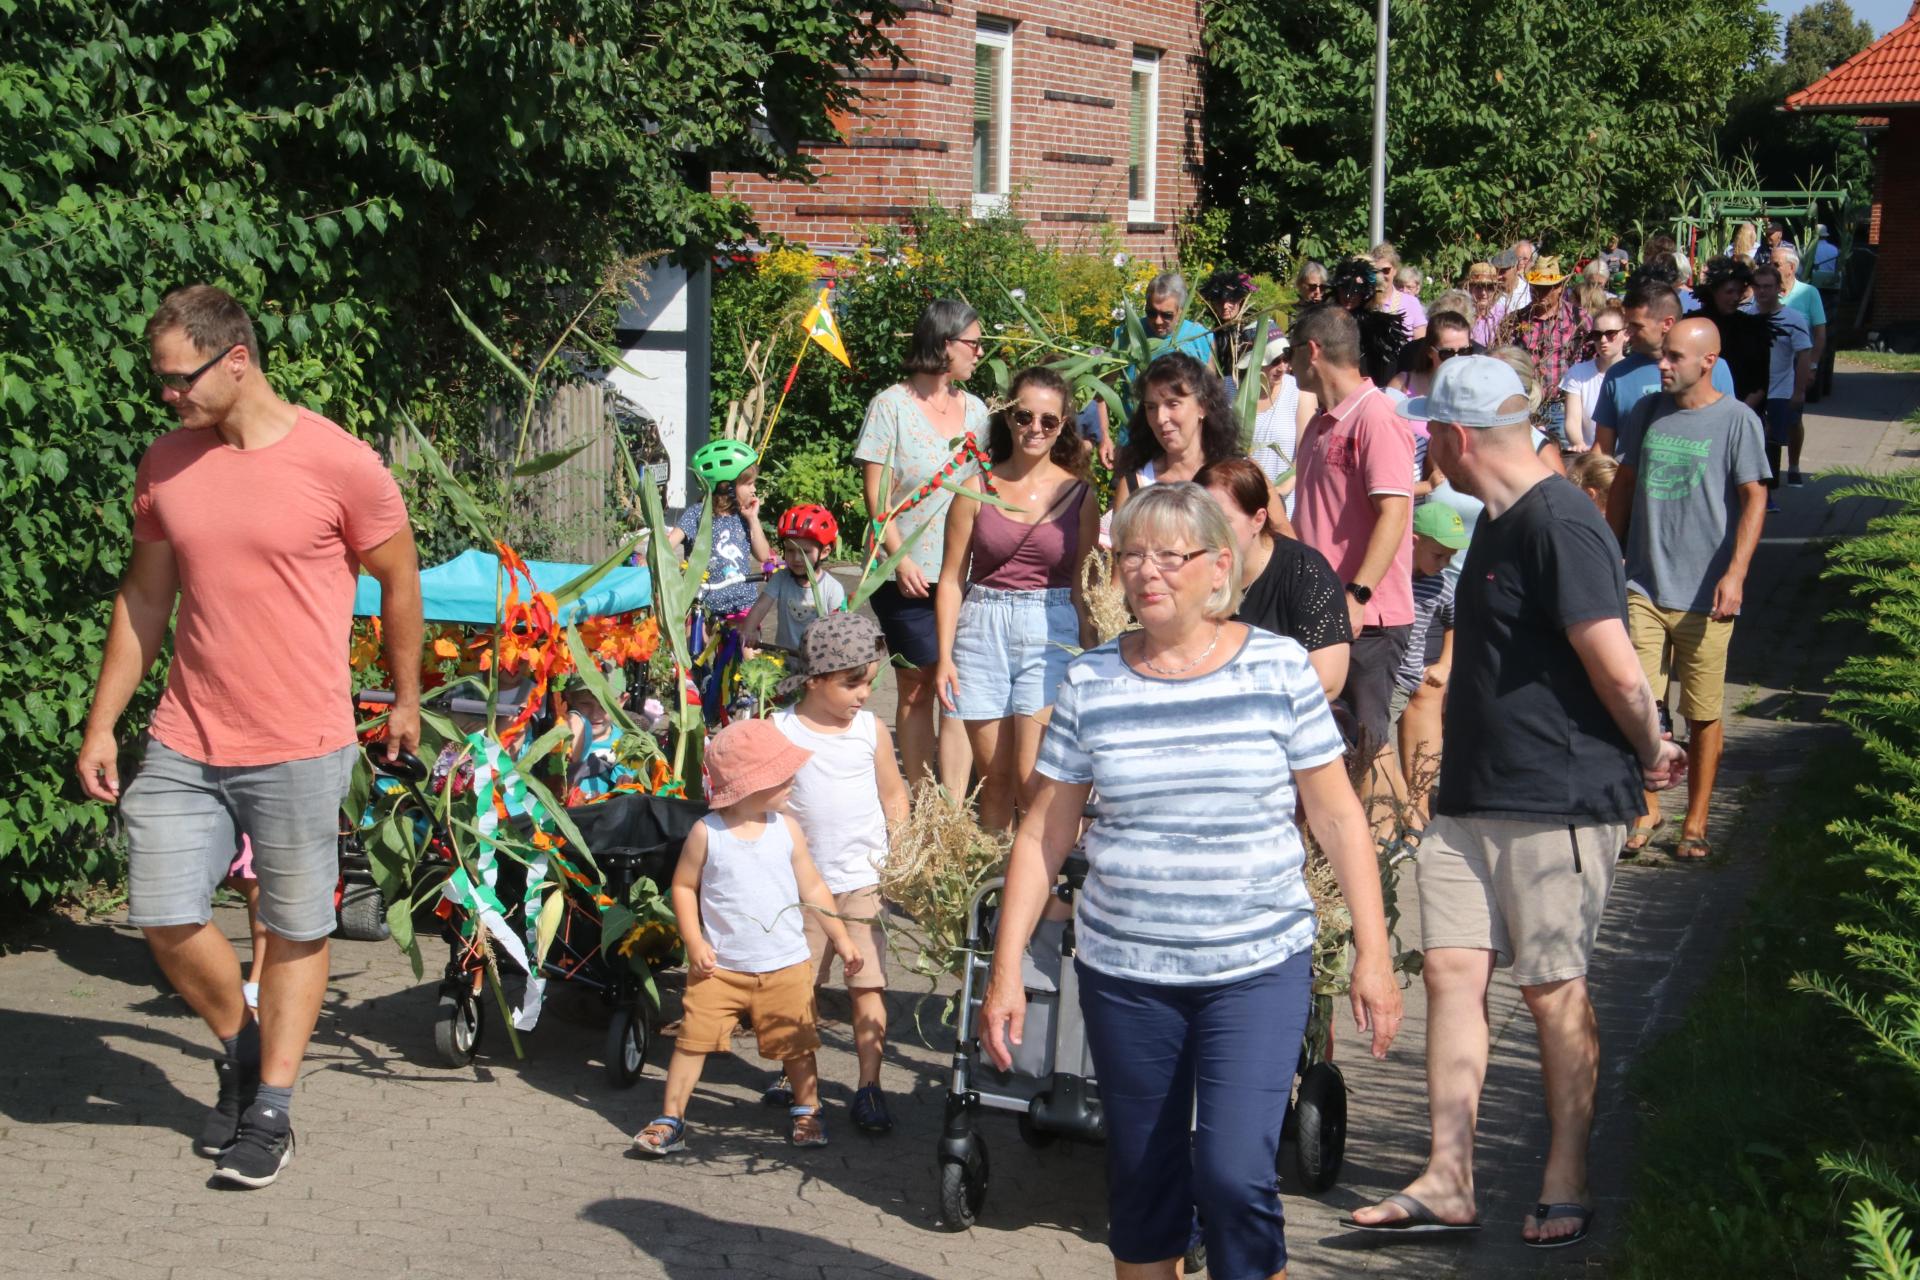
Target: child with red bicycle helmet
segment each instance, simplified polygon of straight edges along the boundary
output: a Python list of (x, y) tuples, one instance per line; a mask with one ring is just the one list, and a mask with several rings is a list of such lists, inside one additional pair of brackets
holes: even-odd
[[(759, 593), (747, 576), (774, 556), (758, 518), (760, 499), (757, 493), (758, 454), (741, 440), (715, 439), (700, 447), (689, 459), (689, 469), (712, 495), (712, 548), (701, 602), (714, 614), (726, 616), (747, 612), (754, 604)], [(683, 556), (696, 535), (701, 517), (701, 507), (695, 504), (682, 513), (668, 537)]]
[(785, 511), (777, 525), (785, 566), (768, 578), (742, 629), (748, 638), (758, 637), (760, 625), (770, 611), (776, 618), (774, 646), (797, 653), (805, 626), (825, 612), (841, 610), (847, 598), (844, 589), (822, 565), (838, 538), (838, 524), (828, 509), (816, 504), (804, 504)]

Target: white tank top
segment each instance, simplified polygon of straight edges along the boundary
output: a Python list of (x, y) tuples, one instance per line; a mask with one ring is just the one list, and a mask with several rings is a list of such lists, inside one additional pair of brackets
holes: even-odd
[(876, 885), (888, 853), (888, 835), (876, 779), (877, 721), (872, 712), (860, 711), (849, 728), (838, 734), (823, 733), (807, 726), (793, 710), (776, 713), (773, 723), (791, 742), (814, 753), (795, 777), (789, 809), (807, 840), (809, 853), (829, 890), (838, 895)]
[(770, 972), (810, 960), (797, 882), (792, 869), (793, 841), (783, 816), (772, 813), (762, 836), (749, 842), (732, 833), (717, 813), (702, 818), (708, 837), (708, 852), (700, 883), (699, 898), (704, 933), (716, 953), (718, 968), (751, 975)]

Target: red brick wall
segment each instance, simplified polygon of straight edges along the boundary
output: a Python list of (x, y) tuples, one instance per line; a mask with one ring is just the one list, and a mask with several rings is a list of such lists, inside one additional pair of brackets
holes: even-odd
[(1871, 237), (1878, 250), (1872, 323), (1884, 325), (1920, 322), (1920, 166), (1911, 158), (1920, 153), (1920, 109), (1891, 112), (1889, 127), (1879, 140), (1878, 173)]
[[(971, 208), (974, 33), (981, 17), (1013, 23), (1010, 183), (1019, 209), (1037, 236), (1070, 245), (1097, 245), (1101, 223), (1113, 225), (1126, 251), (1170, 264), (1175, 256), (1173, 229), (1197, 203), (1201, 155), (1200, 24), (1195, 0), (951, 0), (907, 0), (907, 13), (893, 34), (908, 58), (899, 69), (872, 66), (859, 73), (866, 101), (836, 144), (813, 148), (821, 180), (811, 185), (775, 184), (745, 175), (715, 175), (716, 189), (730, 189), (756, 207), (763, 228), (827, 252), (859, 243), (863, 226), (897, 222), (932, 195), (953, 210)], [(1142, 225), (1127, 222), (1127, 195), (1132, 61), (1136, 47), (1160, 52), (1154, 221)]]

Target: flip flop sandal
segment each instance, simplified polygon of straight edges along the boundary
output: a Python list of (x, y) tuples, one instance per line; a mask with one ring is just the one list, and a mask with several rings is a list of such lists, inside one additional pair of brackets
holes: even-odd
[(1395, 1205), (1404, 1211), (1406, 1217), (1375, 1223), (1363, 1223), (1349, 1216), (1339, 1219), (1340, 1226), (1353, 1230), (1423, 1236), (1455, 1235), (1481, 1231), (1481, 1224), (1477, 1219), (1469, 1223), (1452, 1223), (1441, 1220), (1430, 1208), (1413, 1196), (1403, 1193), (1395, 1193), (1379, 1203)]
[(788, 1139), (789, 1143), (796, 1147), (823, 1147), (829, 1144), (822, 1113), (824, 1109), (818, 1106), (810, 1107), (796, 1105), (790, 1108), (790, 1117), (793, 1123)]
[(1664, 823), (1657, 822), (1650, 826), (1634, 826), (1619, 853), (1619, 860), (1632, 860), (1647, 849)]
[(1579, 1218), (1579, 1225), (1575, 1231), (1555, 1237), (1529, 1239), (1522, 1235), (1522, 1243), (1532, 1249), (1551, 1249), (1571, 1246), (1587, 1238), (1596, 1215), (1595, 1210), (1587, 1206), (1575, 1203), (1538, 1203), (1531, 1216), (1539, 1226), (1558, 1219)]
[(1673, 856), (1676, 860), (1686, 862), (1702, 862), (1711, 856), (1712, 850), (1709, 840), (1703, 837), (1688, 837), (1682, 839), (1676, 847)]
[[(651, 1159), (659, 1158), (686, 1150), (684, 1120), (675, 1117), (660, 1116), (649, 1122), (633, 1139), (633, 1149), (640, 1156)], [(662, 1129), (668, 1131), (663, 1138), (655, 1132)], [(649, 1134), (657, 1135), (650, 1141)]]

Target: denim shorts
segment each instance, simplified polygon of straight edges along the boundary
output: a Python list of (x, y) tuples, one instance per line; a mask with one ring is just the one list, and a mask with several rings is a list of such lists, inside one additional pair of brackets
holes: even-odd
[(140, 928), (208, 923), (212, 896), (232, 865), (241, 831), (248, 836), (260, 892), (258, 916), (265, 929), (292, 942), (326, 938), (334, 929), (341, 807), (359, 750), (355, 744), (312, 758), (258, 766), (215, 766), (196, 761), (150, 739), (140, 771), (126, 789), (119, 806), (129, 841), (129, 921)]
[(1079, 622), (1070, 587), (1010, 591), (975, 585), (969, 588), (958, 618), (953, 651), (958, 680), (953, 717), (969, 720), (993, 720), (1011, 716), (1032, 716), (1052, 704), (1059, 684), (1079, 642)]
[(1790, 398), (1770, 398), (1765, 401), (1766, 441), (1769, 446), (1781, 447), (1790, 446), (1793, 430), (1800, 425), (1803, 413), (1802, 407), (1794, 404)]

